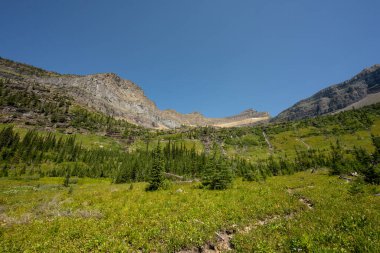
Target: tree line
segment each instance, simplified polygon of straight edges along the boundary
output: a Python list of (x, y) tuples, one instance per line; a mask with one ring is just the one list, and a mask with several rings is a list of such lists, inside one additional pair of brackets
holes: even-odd
[(287, 175), (297, 172), (310, 169), (315, 170), (321, 167), (329, 167), (332, 174), (340, 174), (356, 171), (364, 175), (366, 181), (372, 183), (379, 183), (380, 141), (379, 137), (372, 137), (375, 151), (371, 153), (361, 148), (356, 148), (350, 151), (345, 151), (337, 140), (328, 150), (296, 150), (296, 156), (291, 158), (286, 156), (271, 156), (253, 163), (241, 158), (228, 158), (215, 150), (207, 154), (203, 152), (196, 152), (195, 147), (188, 148), (182, 143), (174, 141), (158, 144), (153, 150), (149, 149), (149, 142), (146, 143), (146, 148), (130, 152), (119, 150), (109, 150), (102, 148), (89, 149), (85, 148), (76, 140), (75, 136), (59, 137), (52, 133), (42, 134), (32, 130), (28, 131), (23, 138), (11, 127), (6, 127), (0, 131), (0, 162), (1, 168), (0, 175), (15, 177), (25, 175), (33, 175), (59, 177), (65, 177), (66, 175), (82, 177), (103, 177), (112, 178), (114, 183), (135, 182), (140, 181), (153, 182), (151, 190), (160, 188), (163, 181), (163, 173), (170, 173), (190, 179), (197, 178), (201, 180), (203, 187), (211, 189), (226, 189), (235, 177), (241, 177), (249, 181), (258, 181), (265, 180), (268, 176)]
[[(58, 137), (52, 133), (42, 134), (30, 129), (23, 138), (11, 126), (3, 128), (0, 132), (0, 162), (1, 168), (0, 175), (16, 177), (24, 175), (33, 175), (59, 177), (65, 177), (69, 172), (70, 176), (87, 177), (105, 177), (112, 178), (114, 183), (118, 183), (142, 181), (149, 181), (155, 167), (157, 167), (157, 157), (163, 157), (159, 159), (159, 168), (164, 168), (163, 172), (171, 173), (182, 176), (185, 178), (201, 178), (205, 170), (212, 159), (204, 153), (199, 153), (195, 151), (195, 147), (188, 148), (182, 143), (168, 141), (163, 147), (159, 145), (151, 152), (147, 141), (146, 147), (132, 152), (126, 152), (122, 150), (111, 150), (100, 148), (88, 149), (84, 147), (76, 140), (75, 136)], [(232, 162), (225, 160), (224, 164), (231, 166)]]

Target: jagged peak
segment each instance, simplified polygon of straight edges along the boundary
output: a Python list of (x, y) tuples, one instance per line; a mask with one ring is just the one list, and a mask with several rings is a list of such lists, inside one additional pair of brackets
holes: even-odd
[(84, 76), (93, 77), (100, 78), (109, 79), (113, 80), (118, 81), (122, 80), (122, 78), (116, 74), (111, 72), (107, 72), (105, 73), (98, 73), (86, 75)]
[(241, 114), (253, 113), (257, 113), (257, 110), (254, 110), (253, 108), (249, 108), (245, 110), (240, 113)]
[(188, 115), (196, 115), (203, 116), (203, 114), (197, 111), (193, 111), (195, 112), (188, 113)]
[(380, 69), (380, 64), (375, 64), (370, 67), (369, 67), (365, 69), (373, 70)]
[(239, 117), (251, 118), (260, 117), (269, 117), (269, 113), (267, 112), (258, 112), (257, 110), (250, 108), (243, 111), (238, 114), (227, 117), (226, 117), (227, 119)]
[(352, 79), (357, 79), (369, 74), (376, 71), (380, 69), (380, 64), (375, 64), (371, 66), (364, 69), (358, 74)]
[(132, 87), (133, 89), (141, 92), (144, 93), (141, 87), (139, 86), (135, 83), (129, 80), (125, 79), (121, 77), (117, 74), (112, 72), (107, 72), (105, 73), (99, 73), (87, 75), (84, 77), (87, 77), (104, 80), (112, 83), (116, 83), (119, 86), (123, 86), (128, 88)]

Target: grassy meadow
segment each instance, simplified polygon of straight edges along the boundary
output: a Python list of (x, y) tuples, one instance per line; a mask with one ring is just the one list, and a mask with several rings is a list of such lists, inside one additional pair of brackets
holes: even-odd
[(206, 191), (198, 188), (199, 183), (172, 184), (169, 189), (155, 192), (145, 192), (146, 183), (120, 184), (113, 184), (106, 179), (72, 178), (70, 187), (63, 187), (63, 178), (43, 178), (32, 180), (22, 180), (0, 179), (0, 252), (7, 252), (195, 252), (202, 247), (217, 250), (247, 252), (380, 252), (380, 197), (373, 194), (380, 192), (379, 186), (356, 184), (328, 175), (326, 170), (320, 170), (316, 173), (302, 172), (289, 176), (280, 176), (268, 178), (266, 182), (246, 182), (236, 178), (231, 188), (224, 191)]

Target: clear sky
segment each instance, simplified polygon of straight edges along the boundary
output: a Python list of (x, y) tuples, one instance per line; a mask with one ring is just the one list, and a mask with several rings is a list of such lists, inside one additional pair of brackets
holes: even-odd
[(348, 79), (364, 68), (380, 62), (380, 0), (374, 0), (215, 0), (122, 0), (118, 1), (50, 0), (0, 1), (0, 56), (62, 73), (85, 74), (104, 72), (113, 72), (138, 84), (160, 109), (175, 109), (183, 113), (198, 111), (210, 117), (229, 116), (249, 108), (268, 112), (273, 116), (301, 99), (311, 95), (322, 88)]

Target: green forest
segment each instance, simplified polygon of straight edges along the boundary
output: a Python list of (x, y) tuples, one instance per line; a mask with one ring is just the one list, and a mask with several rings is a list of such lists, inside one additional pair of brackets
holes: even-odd
[[(202, 181), (205, 188), (224, 189), (231, 183), (233, 178), (242, 178), (248, 181), (261, 181), (271, 176), (288, 175), (301, 171), (329, 168), (331, 174), (340, 175), (356, 172), (361, 174), (366, 182), (379, 183), (380, 176), (378, 167), (380, 146), (380, 138), (370, 130), (375, 121), (380, 118), (380, 105), (375, 105), (334, 115), (324, 116), (299, 121), (237, 128), (214, 128), (210, 127), (188, 128), (166, 131), (156, 131), (139, 128), (120, 120), (116, 120), (111, 117), (77, 108), (69, 109), (64, 105), (54, 107), (52, 117), (62, 107), (66, 108), (61, 113), (69, 115), (71, 126), (77, 129), (85, 129), (95, 133), (102, 131), (111, 138), (120, 139), (129, 150), (121, 147), (114, 149), (86, 147), (78, 140), (76, 134), (62, 135), (58, 136), (55, 132), (42, 132), (35, 128), (26, 129), (23, 136), (11, 125), (4, 125), (0, 133), (0, 151), (1, 177), (63, 177), (67, 175), (75, 177), (112, 178), (114, 183), (137, 182), (149, 181), (157, 168), (163, 173), (173, 174), (188, 180), (196, 179)], [(343, 147), (339, 138), (331, 138), (324, 147), (315, 147), (300, 148), (296, 145), (279, 151), (266, 149), (266, 156), (258, 156), (253, 153), (251, 157), (242, 156), (237, 154), (228, 154), (221, 145), (231, 149), (258, 147), (267, 149), (263, 133), (272, 138), (291, 131), (305, 131), (303, 138), (321, 135), (328, 136), (350, 135), (362, 131), (368, 131), (368, 145), (364, 146)], [(17, 106), (32, 105), (39, 111), (39, 105), (29, 98)], [(2, 101), (8, 101), (10, 92), (1, 88)], [(197, 141), (203, 144), (207, 138), (208, 149), (196, 147)], [(115, 132), (120, 134), (112, 137)], [(165, 180), (163, 175), (161, 181)]]

